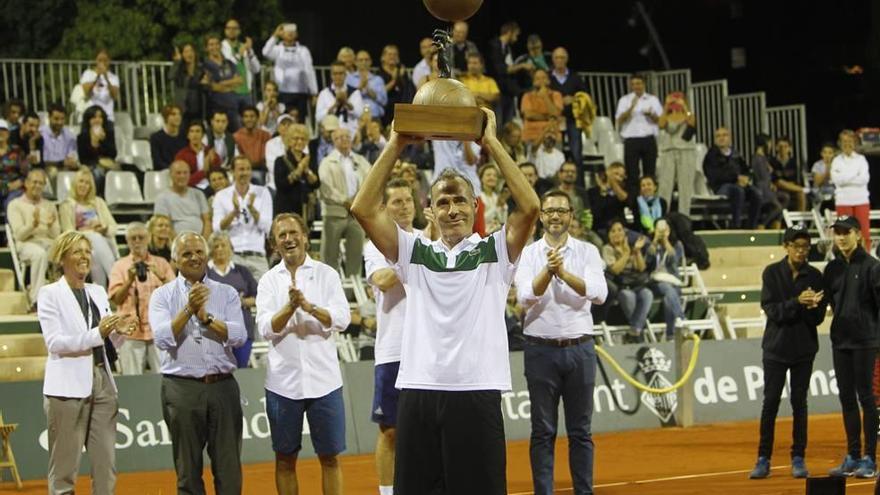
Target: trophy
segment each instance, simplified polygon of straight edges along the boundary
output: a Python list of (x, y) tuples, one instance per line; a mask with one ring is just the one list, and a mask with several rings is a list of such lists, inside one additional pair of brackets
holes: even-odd
[[(486, 117), (477, 106), (474, 96), (461, 82), (451, 78), (451, 69), (446, 58), (447, 47), (452, 40), (448, 30), (439, 29), (434, 31), (432, 39), (437, 55), (437, 63), (440, 77), (425, 83), (419, 88), (411, 104), (395, 104), (394, 129), (397, 133), (433, 140), (477, 141), (482, 135)], [(438, 19), (450, 22), (464, 20), (472, 16), (482, 4), (482, 0), (422, 0), (428, 11)]]

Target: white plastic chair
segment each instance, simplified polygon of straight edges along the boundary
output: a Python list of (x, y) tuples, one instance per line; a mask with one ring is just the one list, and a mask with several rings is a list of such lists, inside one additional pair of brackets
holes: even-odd
[(75, 171), (59, 171), (56, 178), (56, 200), (60, 203), (66, 200), (73, 185), (76, 173)]
[(120, 111), (116, 111), (114, 114), (114, 128), (117, 136), (122, 136), (128, 143), (134, 139), (134, 125), (131, 116), (128, 112)]
[(109, 171), (106, 176), (105, 181), (105, 200), (109, 206), (125, 204), (140, 204), (144, 203), (143, 197), (136, 177), (133, 172), (125, 171)]
[(25, 263), (19, 258), (15, 238), (10, 224), (6, 223), (5, 228), (7, 241), (13, 263), (13, 268), (17, 282), (24, 294), (29, 307), (32, 303), (29, 297), (27, 288), (25, 284), (25, 276), (24, 271), (26, 267)]
[(614, 131), (614, 125), (610, 117), (604, 116), (597, 116), (594, 121), (592, 126), (592, 130), (593, 136), (597, 136), (601, 133), (605, 131)]
[(151, 170), (146, 172), (144, 180), (144, 201), (151, 203), (154, 203), (159, 194), (169, 189), (170, 187), (170, 178), (168, 170), (158, 171), (153, 171)]
[(146, 140), (141, 140), (137, 139), (132, 141), (130, 147), (132, 161), (139, 169), (146, 172), (153, 169), (150, 142)]

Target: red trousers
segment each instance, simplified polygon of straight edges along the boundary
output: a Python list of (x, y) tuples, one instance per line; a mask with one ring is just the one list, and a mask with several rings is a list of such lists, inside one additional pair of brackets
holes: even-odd
[(870, 204), (863, 204), (861, 205), (837, 205), (835, 209), (838, 216), (843, 215), (847, 215), (855, 217), (858, 220), (861, 227), (861, 231), (865, 244), (865, 250), (870, 252), (871, 243), (870, 234), (870, 220), (869, 216), (870, 210)]

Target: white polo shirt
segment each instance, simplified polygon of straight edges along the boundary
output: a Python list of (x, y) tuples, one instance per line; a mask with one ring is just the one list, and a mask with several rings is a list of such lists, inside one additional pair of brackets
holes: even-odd
[[(663, 112), (663, 108), (659, 100), (656, 96), (647, 93), (643, 93), (635, 107), (629, 120), (624, 123), (620, 126), (619, 133), (622, 138), (629, 138), (655, 136), (658, 134), (659, 128), (657, 124), (646, 117), (643, 112), (650, 111), (655, 115), (659, 117)], [(632, 92), (621, 97), (618, 103), (615, 116), (615, 120), (619, 119), (621, 115), (629, 109), (633, 99), (637, 96)]]
[(852, 152), (849, 156), (841, 153), (834, 157), (831, 166), (830, 180), (835, 186), (835, 204), (848, 206), (869, 204), (870, 193), (868, 187), (870, 176), (868, 162), (864, 156), (856, 152)]
[[(363, 254), (365, 262), (366, 281), (371, 284), (376, 301), (377, 333), (375, 347), (375, 364), (378, 365), (400, 361), (403, 330), (405, 324), (406, 306), (406, 293), (401, 283), (396, 284), (388, 290), (383, 292), (372, 282), (372, 277), (377, 271), (387, 268), (394, 268), (372, 242), (368, 242), (364, 248)], [(414, 229), (412, 234), (421, 235), (422, 231)]]
[(504, 317), (507, 295), (516, 270), (516, 263), (509, 261), (506, 242), (506, 227), (481, 240), (477, 233), (465, 238), (450, 250), (439, 240), (431, 242), (398, 228), (399, 253), (395, 269), (406, 292), (407, 302), (402, 345), (401, 363), (396, 388), (401, 389), (419, 389), (448, 391), (511, 390), (511, 384), (506, 327)]
[(608, 293), (604, 272), (604, 263), (596, 247), (591, 244), (574, 238), (569, 235), (567, 241), (560, 251), (563, 258), (563, 266), (565, 270), (584, 280), (586, 289), (585, 295), (581, 296), (565, 282), (557, 277), (553, 276), (544, 294), (538, 298), (533, 291), (533, 282), (539, 272), (547, 265), (547, 254), (552, 250), (543, 238), (526, 247), (523, 251), (515, 279), (518, 301), (526, 311), (524, 321), (524, 334), (542, 338), (559, 339), (567, 339), (599, 334), (594, 328), (590, 305), (604, 303)]
[[(273, 209), (271, 194), (266, 187), (250, 184), (248, 191), (245, 195), (239, 195), (234, 185), (227, 187), (216, 193), (212, 203), (213, 211), (212, 222), (214, 231), (221, 231), (221, 222), (234, 208), (233, 195), (238, 197), (240, 213), (232, 222), (227, 230), (235, 253), (251, 251), (265, 254), (265, 240), (271, 228)], [(255, 194), (254, 207), (260, 214), (259, 222), (255, 221), (247, 206), (251, 192)]]
[(471, 183), (476, 194), (480, 191), (481, 187), (476, 165), (468, 164), (465, 159), (464, 150), (464, 146), (469, 146), (472, 152), (475, 156), (479, 156), (480, 152), (480, 146), (473, 142), (466, 142), (442, 140), (431, 141), (434, 158), (434, 170), (433, 175), (434, 181), (445, 168), (453, 168), (467, 178)]
[(95, 83), (93, 87), (89, 101), (89, 105), (98, 105), (103, 109), (107, 116), (107, 120), (114, 121), (114, 101), (108, 84), (118, 88), (120, 84), (119, 79), (115, 74), (109, 71), (98, 80), (98, 74), (92, 69), (88, 69), (81, 75), (80, 84)]
[(258, 331), (270, 343), (265, 388), (279, 395), (295, 400), (323, 397), (343, 385), (333, 332), (345, 331), (350, 322), (350, 310), (338, 273), (327, 265), (306, 256), (304, 263), (296, 270), (295, 283), (309, 302), (329, 312), (331, 317), (331, 326), (327, 327), (299, 307), (281, 332), (274, 333), (271, 323), (272, 318), (288, 301), (288, 290), (291, 284), (291, 276), (284, 262), (279, 263), (263, 275), (259, 281), (256, 302)]

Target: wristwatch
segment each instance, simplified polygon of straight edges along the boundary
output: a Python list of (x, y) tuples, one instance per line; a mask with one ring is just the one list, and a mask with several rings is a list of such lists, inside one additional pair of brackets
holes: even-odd
[(209, 313), (206, 318), (205, 320), (201, 321), (201, 324), (206, 327), (208, 327), (215, 321), (215, 317), (211, 314)]

